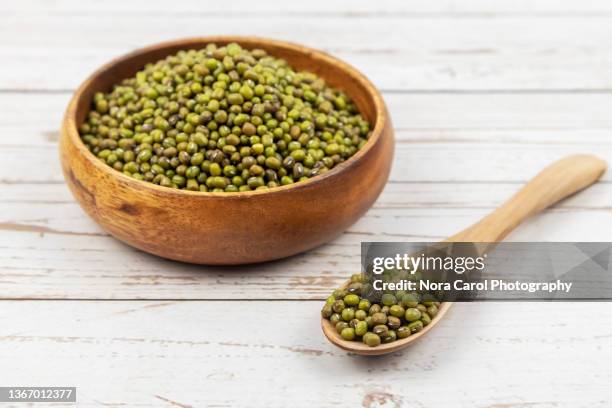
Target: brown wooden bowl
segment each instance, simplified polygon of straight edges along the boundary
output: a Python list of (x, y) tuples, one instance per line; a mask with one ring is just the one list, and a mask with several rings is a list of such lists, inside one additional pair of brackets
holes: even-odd
[[(110, 62), (99, 69), (78, 88), (68, 106), (62, 126), (60, 145), (60, 156), (65, 179), (73, 194), (85, 211), (110, 234), (132, 246), (165, 258), (199, 264), (241, 264), (267, 261), (282, 258), (308, 250), (334, 238), (361, 217), (377, 198), (387, 181), (392, 161), (394, 147), (393, 130), (384, 101), (375, 87), (356, 69), (320, 51), (280, 41), (252, 37), (220, 36), (185, 39), (162, 43), (138, 50)], [(364, 147), (352, 157), (328, 172), (305, 181), (268, 190), (232, 193), (196, 192), (172, 189), (133, 179), (101, 162), (84, 145), (77, 130), (89, 111), (94, 92), (109, 90), (123, 79), (132, 76), (147, 63), (161, 59), (182, 49), (200, 48), (211, 41), (221, 45), (236, 41), (246, 48), (260, 48), (275, 56), (287, 60), (294, 68), (314, 72), (333, 86), (343, 90), (353, 99), (361, 113), (373, 124), (373, 134)]]

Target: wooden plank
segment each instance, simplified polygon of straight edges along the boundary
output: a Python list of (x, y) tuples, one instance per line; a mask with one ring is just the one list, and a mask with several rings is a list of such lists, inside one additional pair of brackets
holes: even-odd
[[(387, 185), (373, 208), (382, 210), (389, 209), (480, 209), (489, 210), (499, 206), (504, 199), (509, 197), (521, 187), (521, 183), (506, 182), (502, 183), (430, 183), (392, 182)], [(77, 204), (66, 186), (62, 183), (36, 185), (26, 184), (7, 184), (2, 187), (2, 196), (0, 200), (1, 212), (9, 219), (29, 212), (25, 209), (30, 205), (35, 206), (41, 209), (40, 215), (46, 214), (48, 210), (42, 210), (48, 206), (65, 206), (58, 213), (64, 212), (77, 213)], [(612, 197), (609, 193), (610, 187), (607, 183), (598, 183), (588, 189), (564, 201), (555, 207), (554, 211), (584, 210), (604, 210), (612, 207)]]
[(472, 0), (468, 2), (459, 0), (443, 0), (432, 2), (406, 2), (391, 0), (381, 0), (374, 2), (362, 0), (341, 0), (337, 1), (313, 0), (306, 2), (299, 2), (291, 5), (269, 1), (254, 2), (246, 0), (235, 0), (230, 3), (210, 3), (204, 8), (199, 0), (184, 0), (169, 9), (168, 4), (160, 0), (139, 0), (127, 2), (119, 0), (113, 0), (101, 2), (90, 1), (64, 0), (50, 2), (39, 0), (24, 0), (17, 2), (2, 3), (0, 9), (7, 13), (32, 15), (39, 14), (68, 17), (76, 14), (123, 13), (138, 16), (149, 14), (163, 14), (171, 16), (183, 14), (189, 12), (199, 14), (246, 14), (259, 13), (268, 15), (281, 14), (285, 15), (324, 14), (337, 14), (348, 18), (363, 15), (375, 17), (411, 16), (420, 17), (425, 14), (460, 16), (464, 15), (481, 14), (488, 16), (514, 15), (518, 13), (530, 15), (540, 15), (544, 17), (577, 13), (582, 16), (596, 16), (612, 11), (612, 6), (605, 0), (570, 1), (542, 0), (535, 2), (527, 0), (493, 2), (486, 0)]
[[(88, 6), (79, 6), (75, 11), (45, 12), (45, 7), (29, 12), (12, 11), (3, 16), (0, 32), (5, 40), (0, 46), (0, 58), (12, 64), (0, 64), (0, 90), (60, 90), (73, 89), (101, 64), (133, 49), (168, 39), (228, 32), (284, 39), (323, 49), (354, 65), (365, 73), (379, 87), (386, 90), (438, 91), (443, 90), (610, 90), (612, 82), (607, 74), (612, 68), (612, 52), (608, 46), (612, 33), (611, 14), (603, 11), (593, 11), (594, 18), (585, 18), (571, 12), (548, 20), (543, 25), (539, 16), (507, 16), (503, 18), (490, 18), (489, 14), (463, 16), (422, 16), (418, 18), (405, 18), (389, 10), (387, 17), (375, 18), (357, 13), (349, 18), (332, 14), (271, 14), (267, 11), (239, 13), (209, 13), (192, 3), (182, 10), (177, 3), (177, 12), (169, 16), (166, 7), (148, 12), (150, 6), (131, 6), (127, 3), (117, 10), (106, 8), (104, 12), (84, 11)], [(270, 2), (267, 7), (278, 7)]]
[[(429, 94), (425, 95), (399, 94), (390, 93), (385, 95), (396, 130), (397, 143), (396, 158), (391, 180), (395, 182), (499, 182), (524, 182), (548, 163), (567, 154), (579, 152), (594, 153), (612, 161), (612, 141), (609, 137), (612, 121), (607, 108), (612, 101), (612, 95), (603, 94), (519, 95), (506, 94), (490, 95)], [(6, 159), (0, 161), (0, 182), (7, 183), (63, 182), (56, 152), (59, 124), (69, 95), (61, 95), (9, 93), (0, 95), (0, 155)], [(36, 172), (29, 163), (37, 163)]]
[[(486, 144), (468, 143), (455, 145), (430, 143), (418, 144), (397, 144), (396, 149), (396, 157), (390, 180), (392, 182), (511, 182), (518, 183), (523, 182), (554, 161), (572, 153), (592, 153), (612, 163), (612, 146), (586, 143), (579, 145), (552, 145), (538, 146), (530, 145)], [(28, 183), (62, 183), (63, 180), (55, 146), (34, 148), (17, 146), (3, 147), (3, 154), (7, 156), (20, 157), (20, 161), (13, 162), (6, 161), (0, 163), (0, 183), (5, 184)], [(611, 172), (602, 177), (607, 183), (612, 179)]]
[[(599, 131), (612, 129), (612, 120), (608, 107), (612, 102), (612, 94), (574, 94), (570, 93), (550, 94), (466, 94), (446, 93), (438, 94), (384, 93), (383, 97), (388, 107), (398, 139), (413, 142), (425, 142), (432, 141), (449, 143), (462, 142), (510, 142), (536, 144), (552, 142), (563, 143), (576, 143), (581, 139), (610, 145), (609, 137)], [(18, 93), (0, 93), (0, 146), (11, 145), (37, 145), (57, 142), (60, 123), (65, 109), (70, 99), (70, 94)], [(579, 137), (567, 133), (577, 130), (590, 132)], [(454, 140), (452, 131), (459, 136)]]
[[(371, 210), (376, 211), (375, 215), (387, 211), (390, 217), (394, 215), (399, 216), (413, 212), (420, 213), (427, 211), (447, 210), (451, 213), (464, 210), (485, 211), (491, 210), (498, 206), (522, 186), (517, 183), (389, 183)], [(86, 222), (87, 217), (80, 209), (64, 184), (44, 184), (39, 186), (16, 184), (9, 184), (2, 187), (2, 198), (0, 202), (0, 212), (2, 221), (34, 226), (47, 227), (59, 233), (76, 233), (91, 234), (100, 232), (93, 224)], [(599, 183), (587, 190), (566, 200), (549, 211), (567, 213), (575, 210), (589, 212), (606, 211), (612, 208), (612, 197), (609, 184)]]
[[(0, 381), (4, 384), (68, 385), (77, 387), (79, 406), (120, 405), (134, 407), (148, 406), (215, 407), (255, 406), (285, 407), (288, 401), (295, 401), (295, 406), (324, 407), (351, 406), (384, 407), (541, 407), (578, 406), (605, 407), (612, 396), (607, 379), (612, 375), (609, 362), (612, 357), (611, 303), (599, 303), (596, 312), (592, 303), (487, 303), (457, 304), (431, 334), (407, 350), (381, 358), (365, 358), (349, 355), (327, 343), (320, 332), (318, 318), (318, 302), (15, 302), (3, 301), (0, 310)], [(578, 353), (581, 357), (572, 359), (569, 374), (567, 357)]]
[[(233, 268), (196, 266), (167, 261), (136, 251), (107, 235), (74, 203), (64, 185), (4, 185), (0, 208), (0, 298), (114, 299), (322, 299), (351, 274), (359, 270), (360, 241), (438, 241), (471, 224), (500, 203), (520, 186), (515, 184), (417, 184), (391, 183), (373, 208), (341, 237), (305, 254), (268, 264)], [(517, 241), (606, 241), (610, 240), (610, 231), (599, 227), (612, 222), (612, 197), (609, 192), (609, 184), (600, 184), (570, 199), (543, 215), (528, 222), (508, 238)]]

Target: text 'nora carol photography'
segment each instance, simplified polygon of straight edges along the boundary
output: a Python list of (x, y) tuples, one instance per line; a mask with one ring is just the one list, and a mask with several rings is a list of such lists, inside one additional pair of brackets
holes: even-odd
[(423, 296), (430, 296), (439, 301), (504, 300), (612, 300), (612, 272), (610, 268), (610, 243), (533, 243), (521, 242), (499, 243), (398, 243), (376, 242), (362, 244), (362, 272), (371, 297), (375, 299), (386, 292), (415, 292)]

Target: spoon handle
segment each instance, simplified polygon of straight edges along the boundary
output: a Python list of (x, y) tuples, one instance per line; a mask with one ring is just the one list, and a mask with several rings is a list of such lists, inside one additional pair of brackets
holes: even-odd
[(605, 161), (591, 155), (578, 154), (565, 157), (548, 166), (530, 181), (519, 191), (501, 206), (478, 222), (448, 239), (451, 242), (497, 242), (501, 240), (523, 221), (533, 215), (592, 184), (600, 178), (605, 171), (607, 166)]

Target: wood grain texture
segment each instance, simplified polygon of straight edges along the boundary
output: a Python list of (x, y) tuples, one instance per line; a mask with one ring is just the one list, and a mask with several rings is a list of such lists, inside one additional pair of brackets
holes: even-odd
[(345, 353), (326, 342), (318, 328), (319, 302), (52, 302), (4, 301), (0, 310), (0, 382), (12, 384), (52, 384), (77, 386), (79, 406), (173, 407), (165, 399), (189, 407), (286, 407), (288, 399), (297, 408), (352, 406), (360, 407), (555, 408), (569, 406), (607, 408), (611, 395), (607, 380), (612, 374), (608, 361), (612, 358), (612, 329), (608, 323), (612, 318), (612, 309), (608, 303), (457, 303), (426, 340), (396, 354), (379, 358), (366, 358)]
[(160, 0), (134, 0), (127, 2), (120, 0), (108, 0), (103, 3), (93, 1), (59, 0), (50, 3), (42, 0), (24, 0), (19, 2), (3, 2), (0, 9), (10, 15), (49, 15), (53, 18), (95, 13), (107, 14), (114, 13), (128, 13), (138, 16), (149, 14), (210, 14), (214, 16), (219, 13), (230, 17), (241, 13), (248, 14), (254, 13), (304, 16), (311, 14), (335, 14), (350, 17), (365, 15), (374, 18), (380, 18), (406, 15), (421, 18), (428, 13), (458, 17), (475, 14), (491, 17), (510, 15), (536, 15), (544, 17), (554, 17), (559, 15), (600, 16), (612, 11), (612, 5), (606, 0), (587, 0), (579, 2), (573, 1), (543, 0), (535, 2), (528, 0), (504, 1), (492, 3), (488, 0), (441, 0), (433, 2), (405, 2), (393, 0), (381, 0), (374, 2), (363, 0), (340, 0), (336, 1), (314, 0), (304, 3), (297, 3), (290, 7), (280, 7), (277, 3), (265, 1), (254, 3), (248, 0), (235, 0), (229, 4), (211, 3), (202, 9), (200, 0), (184, 0), (175, 8), (169, 9), (167, 4)]
[[(527, 95), (511, 94), (429, 95), (384, 94), (396, 131), (396, 158), (391, 175), (391, 182), (467, 182), (524, 182), (548, 163), (565, 155), (579, 152), (597, 154), (608, 161), (612, 160), (612, 121), (608, 107), (612, 102), (612, 94), (577, 94), (565, 93)], [(21, 160), (0, 160), (0, 182), (10, 183), (25, 182), (63, 182), (56, 151), (62, 113), (69, 100), (68, 95), (18, 94), (0, 94), (0, 146), (7, 157), (20, 157)], [(35, 171), (27, 164), (31, 161), (36, 163), (40, 171)], [(35, 121), (28, 120), (32, 116), (39, 118)]]
[[(476, 221), (498, 205), (550, 161), (575, 152), (593, 153), (612, 161), (611, 69), (612, 2), (605, 0), (546, 0), (328, 1), (286, 2), (259, 1), (203, 2), (127, 1), (26, 0), (0, 3), (0, 213), (0, 296), (4, 299), (96, 299), (104, 301), (0, 301), (0, 384), (77, 384), (82, 406), (284, 406), (281, 396), (291, 397), (296, 406), (337, 407), (345, 403), (365, 407), (427, 407), (512, 408), (607, 407), (612, 397), (609, 390), (612, 310), (607, 303), (501, 304), (457, 304), (426, 341), (390, 357), (364, 360), (331, 347), (319, 333), (319, 302), (281, 301), (277, 299), (322, 299), (357, 268), (360, 240), (439, 240)], [(132, 249), (107, 235), (81, 211), (64, 185), (56, 153), (62, 113), (77, 85), (99, 65), (119, 55), (155, 41), (231, 31), (285, 38), (328, 51), (359, 68), (382, 90), (394, 122), (398, 146), (390, 183), (372, 209), (343, 235), (323, 247), (283, 261), (243, 269), (193, 266), (163, 260)], [(529, 221), (507, 238), (518, 241), (610, 241), (612, 220), (612, 180), (606, 174), (604, 181)], [(248, 338), (236, 339), (238, 329), (217, 330), (220, 314), (249, 332)], [(41, 360), (56, 368), (41, 371)], [(276, 299), (240, 303), (235, 299)]]
[[(400, 141), (403, 132), (408, 132), (404, 138), (410, 140), (409, 136), (440, 134), (447, 132), (462, 132), (462, 137), (455, 141), (449, 137), (447, 143), (463, 142), (472, 131), (475, 135), (471, 141), (508, 142), (512, 141), (539, 144), (550, 142), (564, 144), (577, 141), (569, 131), (594, 131), (612, 129), (612, 120), (606, 107), (612, 103), (612, 93), (574, 93), (570, 92), (548, 93), (454, 93), (450, 92), (429, 94), (425, 93), (382, 92)], [(0, 140), (5, 144), (16, 144), (12, 132), (39, 131), (52, 142), (51, 133), (55, 133), (56, 142), (63, 114), (72, 94), (71, 92), (57, 94), (52, 93), (7, 92), (0, 93), (0, 126), (3, 131), (0, 135)], [(37, 140), (30, 140), (35, 134), (21, 138), (20, 143), (39, 144)], [(612, 143), (603, 134), (596, 139), (603, 144)], [(534, 132), (531, 138), (525, 131)], [(563, 132), (556, 135), (553, 130)], [(33, 115), (38, 120), (30, 120)]]
[(330, 52), (362, 70), (379, 88), (386, 90), (437, 91), (444, 90), (489, 92), (493, 90), (552, 91), (565, 90), (598, 91), (612, 87), (608, 74), (612, 69), (612, 51), (609, 46), (612, 30), (610, 6), (600, 2), (583, 8), (574, 1), (554, 8), (552, 1), (530, 5), (523, 1), (517, 7), (504, 0), (503, 7), (482, 2), (466, 5), (451, 3), (423, 6), (403, 6), (398, 2), (388, 8), (383, 5), (332, 5), (319, 1), (293, 9), (275, 6), (273, 2), (244, 6), (243, 2), (230, 6), (220, 4), (208, 11), (190, 2), (169, 9), (163, 1), (100, 5), (70, 1), (58, 4), (41, 2), (35, 6), (9, 6), (2, 24), (2, 33), (13, 34), (11, 41), (0, 43), (0, 57), (13, 63), (0, 66), (0, 89), (71, 91), (96, 68), (112, 58), (148, 44), (185, 37), (228, 33), (272, 37), (300, 43)]
[[(339, 235), (363, 215), (374, 202), (386, 184), (392, 163), (394, 146), (393, 129), (385, 104), (378, 90), (354, 68), (324, 53), (298, 45), (263, 38), (223, 36), (187, 39), (158, 44), (134, 52), (106, 64), (81, 85), (72, 98), (63, 121), (60, 142), (60, 157), (65, 180), (79, 204), (95, 221), (116, 238), (144, 251), (169, 259), (198, 264), (219, 265), (233, 265), (263, 262), (284, 258), (317, 247)], [(316, 74), (332, 86), (345, 91), (371, 126), (371, 134), (365, 146), (347, 160), (326, 173), (302, 182), (269, 190), (232, 193), (195, 192), (165, 188), (151, 183), (135, 180), (112, 169), (99, 160), (86, 148), (77, 130), (89, 111), (94, 93), (108, 90), (122, 79), (130, 77), (147, 64), (186, 49), (199, 49), (210, 43), (224, 44), (237, 42), (247, 49), (263, 49), (272, 55), (282, 58), (298, 70), (307, 70)]]
[(551, 164), (545, 168), (503, 204), (474, 225), (459, 233), (450, 237), (448, 241), (467, 242), (497, 242), (503, 239), (520, 224), (528, 218), (540, 212), (564, 199), (581, 191), (596, 182), (607, 169), (607, 162), (592, 155), (570, 155)]
[[(323, 299), (350, 274), (359, 269), (359, 241), (380, 240), (438, 241), (475, 222), (499, 205), (519, 188), (521, 184), (455, 183), (416, 184), (390, 183), (371, 210), (342, 236), (328, 244), (302, 255), (273, 263), (240, 268), (221, 268), (194, 266), (167, 261), (132, 249), (106, 234), (79, 208), (63, 184), (39, 185), (3, 184), (0, 205), (0, 295), (4, 298), (147, 299)], [(610, 239), (609, 230), (600, 226), (612, 222), (612, 199), (608, 184), (598, 184), (526, 223), (510, 236), (509, 240), (564, 241), (606, 241)]]

